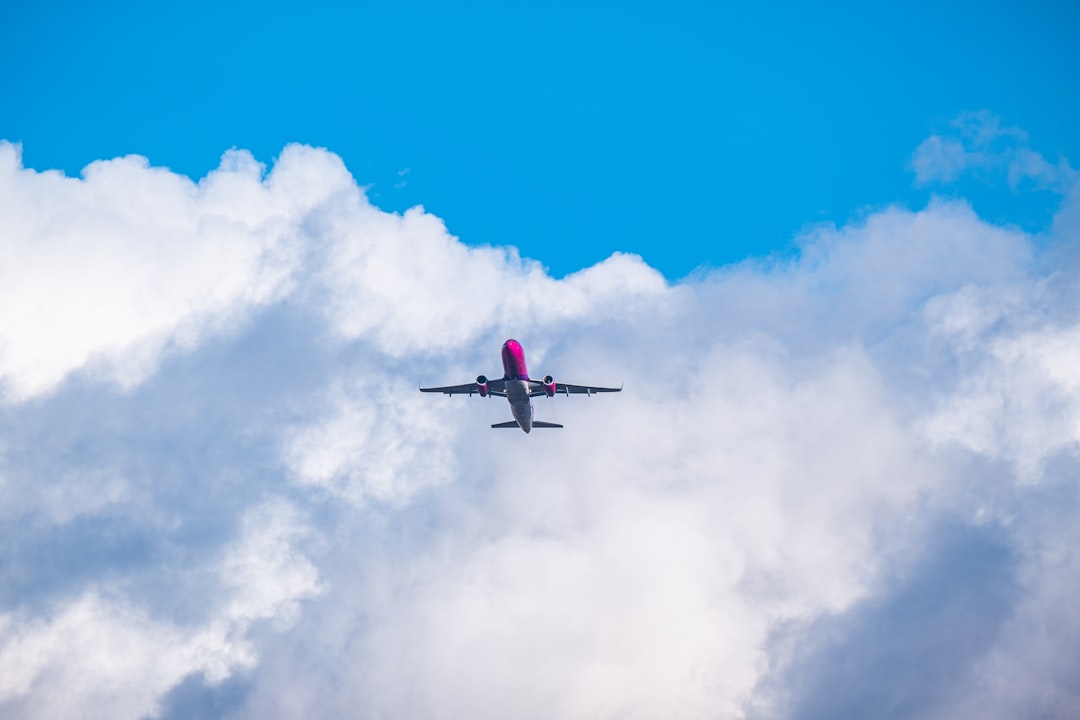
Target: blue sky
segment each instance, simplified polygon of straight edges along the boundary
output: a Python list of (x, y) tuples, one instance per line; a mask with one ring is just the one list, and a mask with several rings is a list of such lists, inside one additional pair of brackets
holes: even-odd
[[(381, 209), (399, 211), (421, 203), (468, 245), (514, 245), (561, 277), (621, 250), (638, 253), (672, 279), (703, 265), (716, 266), (787, 249), (805, 224), (843, 221), (892, 202), (920, 208), (935, 188), (915, 187), (908, 165), (913, 147), (961, 112), (986, 109), (1033, 135), (1047, 158), (1080, 156), (1072, 119), (1080, 115), (1080, 91), (1071, 70), (1080, 66), (1076, 3), (905, 3), (882, 9), (859, 3), (802, 4), (484, 3), (462, 8), (441, 3), (164, 3), (19, 3), (6, 11), (0, 66), (10, 69), (0, 93), (0, 138), (22, 142), (27, 167), (60, 168), (73, 176), (92, 160), (135, 153), (196, 179), (205, 175), (229, 147), (249, 148), (261, 162), (270, 162), (289, 141), (327, 147), (338, 154)], [(978, 208), (1032, 230), (1046, 226), (1057, 200), (978, 185), (964, 195)]]
[[(101, 7), (18, 4), (0, 20), (0, 576), (0, 717), (301, 719), (313, 717), (734, 718), (743, 719), (1077, 717), (1080, 706), (1080, 484), (1080, 190), (1075, 6), (905, 5), (903, 9), (495, 5), (462, 12), (435, 6), (131, 4)], [(623, 384), (618, 395), (536, 398), (536, 417), (566, 428), (529, 434), (489, 429), (511, 416), (503, 399), (421, 395), (416, 387), (500, 374), (499, 347), (508, 336), (523, 342), (531, 372), (569, 383)]]

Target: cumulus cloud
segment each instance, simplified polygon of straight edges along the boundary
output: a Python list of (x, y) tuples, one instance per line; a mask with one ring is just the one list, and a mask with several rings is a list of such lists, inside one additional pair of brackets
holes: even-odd
[[(293, 145), (267, 174), (245, 153), (229, 153), (218, 170), (196, 184), (135, 159), (112, 161), (78, 179), (20, 169), (10, 145), (7, 205), (20, 208), (5, 255), (42, 271), (52, 291), (76, 276), (87, 290), (78, 301), (38, 288), (8, 289), (4, 306), (29, 313), (0, 346), (7, 401), (0, 411), (0, 512), (8, 539), (0, 549), (0, 709), (29, 716), (71, 716), (92, 705), (115, 717), (184, 717), (200, 711), (242, 717), (378, 716), (435, 717), (757, 717), (1069, 715), (1078, 704), (1077, 622), (1068, 602), (1080, 584), (1074, 557), (1080, 441), (1080, 304), (1077, 299), (1078, 196), (1067, 194), (1047, 240), (984, 221), (966, 203), (935, 201), (922, 210), (888, 207), (842, 227), (817, 227), (802, 236), (794, 259), (745, 262), (670, 284), (638, 257), (620, 254), (558, 281), (511, 248), (467, 247), (421, 207), (399, 215), (377, 210), (332, 153)], [(565, 431), (526, 435), (487, 429), (508, 416), (504, 400), (420, 396), (417, 383), (455, 383), (498, 372), (498, 345), (511, 334), (526, 344), (531, 370), (571, 382), (626, 382), (621, 396), (537, 399), (537, 417), (566, 424)], [(963, 127), (957, 173), (971, 164), (965, 152), (1024, 137), (983, 118)], [(120, 306), (120, 330), (63, 340), (69, 312), (93, 328)], [(33, 255), (37, 247), (83, 248), (83, 269)], [(149, 311), (127, 307), (141, 292), (155, 295)], [(46, 229), (41, 206), (67, 209)], [(940, 157), (925, 177), (949, 177)]]
[(191, 348), (207, 333), (220, 332), (255, 307), (275, 301), (292, 291), (307, 253), (319, 252), (323, 284), (305, 289), (322, 295), (333, 331), (347, 338), (370, 337), (388, 352), (439, 350), (471, 341), (495, 322), (508, 329), (522, 314), (548, 312), (558, 319), (582, 318), (603, 303), (615, 307), (633, 296), (654, 294), (665, 286), (661, 275), (638, 260), (616, 255), (601, 266), (560, 284), (548, 277), (538, 263), (523, 261), (509, 248), (468, 248), (447, 233), (439, 219), (417, 208), (398, 216), (373, 208), (335, 155), (301, 146), (288, 146), (269, 174), (245, 151), (226, 152), (219, 168), (197, 183), (133, 156), (90, 164), (79, 179), (22, 168), (18, 145), (0, 144), (0, 269), (0, 312), (7, 320), (0, 331), (0, 379), (16, 402), (50, 392), (69, 374), (87, 367), (127, 388), (148, 377), (168, 347)]

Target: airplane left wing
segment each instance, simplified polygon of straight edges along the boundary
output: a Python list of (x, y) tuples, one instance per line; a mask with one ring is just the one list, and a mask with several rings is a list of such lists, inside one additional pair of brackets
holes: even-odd
[[(438, 392), (449, 395), (462, 394), (479, 394), (479, 389), (476, 382), (466, 384), (449, 386), (426, 388), (418, 388), (422, 392)], [(505, 383), (503, 379), (487, 380), (488, 392), (489, 395), (504, 397), (506, 396)]]
[[(555, 382), (555, 394), (583, 394), (590, 395), (598, 393), (615, 392), (620, 392), (623, 387), (614, 388), (586, 385), (579, 385), (559, 382)], [(539, 381), (530, 381), (530, 396), (540, 396), (546, 394), (543, 388), (543, 383)]]

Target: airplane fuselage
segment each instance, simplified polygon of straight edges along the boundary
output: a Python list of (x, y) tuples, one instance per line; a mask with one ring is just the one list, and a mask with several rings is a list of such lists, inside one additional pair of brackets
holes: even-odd
[(503, 344), (501, 353), (506, 383), (506, 394), (514, 419), (525, 433), (531, 432), (533, 421), (533, 405), (530, 398), (529, 378), (523, 348), (516, 340), (510, 339)]

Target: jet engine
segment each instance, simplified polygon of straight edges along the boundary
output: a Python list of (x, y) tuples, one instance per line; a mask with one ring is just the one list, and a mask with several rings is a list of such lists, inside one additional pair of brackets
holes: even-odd
[(476, 380), (477, 391), (481, 397), (486, 397), (489, 395), (488, 380), (485, 375), (479, 375)]
[(554, 379), (551, 375), (546, 375), (542, 381), (544, 391), (547, 397), (553, 397), (556, 391), (556, 385)]

